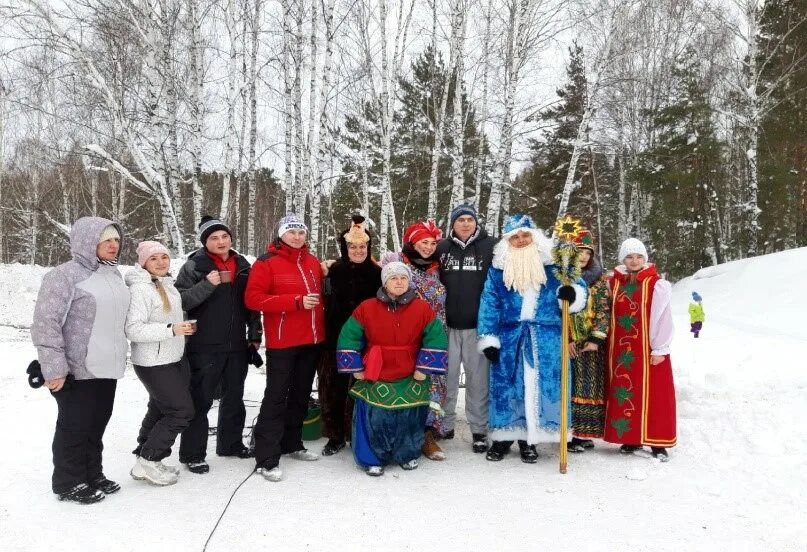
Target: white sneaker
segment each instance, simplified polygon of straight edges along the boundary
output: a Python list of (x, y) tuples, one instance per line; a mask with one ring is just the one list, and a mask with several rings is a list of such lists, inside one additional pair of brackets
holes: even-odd
[(173, 465), (166, 464), (161, 461), (157, 463), (159, 468), (160, 469), (169, 473), (172, 473), (178, 477), (180, 475), (180, 471), (178, 467)]
[(257, 468), (257, 473), (263, 476), (267, 480), (273, 482), (277, 482), (281, 481), (282, 477), (282, 471), (278, 465), (273, 468), (269, 469), (261, 467)]
[(136, 463), (129, 474), (136, 480), (145, 480), (155, 485), (164, 486), (171, 485), (177, 482), (177, 476), (172, 472), (168, 472), (159, 467), (160, 462), (150, 461), (138, 456)]
[(408, 462), (405, 463), (400, 465), (402, 469), (409, 471), (412, 470), (417, 469), (419, 465), (417, 459), (413, 459)]
[(307, 461), (316, 461), (319, 459), (319, 455), (306, 449), (300, 449), (302, 450), (295, 451), (289, 454), (290, 457), (298, 460)]

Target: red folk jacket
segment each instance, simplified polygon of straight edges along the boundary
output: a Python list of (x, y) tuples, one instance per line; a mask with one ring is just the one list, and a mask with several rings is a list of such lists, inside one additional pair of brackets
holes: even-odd
[[(282, 349), (296, 346), (322, 343), (325, 339), (324, 306), (322, 295), (322, 273), (320, 263), (308, 250), (307, 245), (297, 250), (278, 240), (267, 247), (267, 253), (256, 260), (251, 269), (245, 292), (245, 303), (247, 308), (264, 313), (264, 331), (267, 349)], [(304, 309), (302, 300), (303, 296), (312, 293), (320, 295), (321, 304), (313, 309)]]

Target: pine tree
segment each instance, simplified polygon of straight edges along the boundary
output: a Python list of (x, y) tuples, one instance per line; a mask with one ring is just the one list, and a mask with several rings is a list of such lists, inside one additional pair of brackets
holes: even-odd
[(762, 9), (758, 42), (760, 63), (767, 61), (763, 73), (763, 86), (767, 87), (778, 80), (784, 71), (796, 64), (795, 71), (788, 75), (786, 82), (774, 89), (776, 107), (769, 112), (762, 121), (761, 144), (759, 157), (760, 187), (760, 223), (764, 240), (763, 251), (774, 251), (807, 245), (807, 57), (807, 0), (767, 0)]
[(658, 135), (656, 145), (641, 155), (634, 176), (641, 184), (643, 193), (650, 197), (651, 212), (646, 214), (645, 223), (651, 242), (652, 256), (672, 278), (682, 277), (710, 264), (723, 261), (724, 256), (719, 204), (726, 178), (723, 172), (723, 144), (717, 139), (712, 117), (713, 112), (698, 57), (692, 49), (687, 49), (679, 58), (672, 72), (673, 86), (667, 104), (657, 111), (652, 120)]
[[(556, 90), (559, 102), (543, 111), (535, 118), (549, 126), (540, 140), (531, 139), (530, 146), (532, 152), (531, 165), (517, 179), (516, 186), (525, 191), (530, 201), (528, 209), (542, 228), (550, 227), (555, 218), (559, 194), (564, 186), (574, 145), (585, 107), (587, 88), (583, 48), (576, 43), (569, 49), (569, 60), (566, 70), (567, 77), (563, 88)], [(615, 251), (616, 229), (615, 179), (612, 162), (590, 142), (587, 152), (580, 157), (576, 172), (580, 180), (580, 187), (571, 198), (568, 212), (582, 219), (585, 225), (594, 231), (598, 240), (603, 242), (603, 252)]]

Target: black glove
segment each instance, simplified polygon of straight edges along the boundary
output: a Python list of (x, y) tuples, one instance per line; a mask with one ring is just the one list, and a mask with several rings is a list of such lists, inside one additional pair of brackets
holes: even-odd
[(558, 290), (558, 299), (566, 301), (570, 303), (574, 302), (576, 298), (576, 294), (575, 290), (572, 286), (568, 285), (563, 285)]
[(488, 360), (493, 363), (497, 363), (500, 357), (500, 353), (499, 349), (491, 346), (483, 349), (483, 353)]
[(248, 363), (251, 364), (257, 368), (261, 367), (264, 363), (263, 359), (256, 349), (249, 345), (248, 349), (248, 353), (249, 359)]
[(30, 386), (35, 389), (41, 387), (44, 383), (45, 379), (44, 378), (41, 370), (41, 366), (38, 360), (33, 360), (29, 365), (26, 371), (28, 375), (28, 381)]

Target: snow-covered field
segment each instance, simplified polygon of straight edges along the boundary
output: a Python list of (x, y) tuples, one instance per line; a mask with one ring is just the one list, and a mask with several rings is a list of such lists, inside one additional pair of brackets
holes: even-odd
[[(308, 464), (284, 459), (285, 480), (274, 485), (254, 475), (239, 489), (210, 542), (207, 550), (596, 550), (807, 550), (805, 513), (807, 486), (807, 328), (806, 248), (705, 269), (675, 286), (674, 311), (677, 333), (673, 348), (678, 398), (679, 443), (666, 465), (647, 457), (619, 455), (615, 446), (603, 445), (581, 455), (570, 455), (568, 475), (557, 473), (557, 447), (543, 447), (538, 465), (522, 464), (515, 453), (495, 465), (470, 452), (470, 433), (462, 421), (456, 440), (444, 442), (448, 459), (441, 463), (424, 460), (414, 473), (391, 467), (383, 478), (370, 478), (356, 468), (349, 452)], [(147, 397), (131, 369), (119, 385), (114, 413), (105, 437), (105, 473), (122, 484), (122, 491), (91, 507), (59, 503), (50, 492), (50, 444), (57, 407), (46, 391), (29, 389), (23, 370), (34, 356), (28, 333), (36, 291), (45, 268), (0, 265), (0, 417), (2, 445), (0, 456), (0, 550), (99, 550), (200, 551), (235, 488), (252, 472), (252, 461), (209, 457), (211, 473), (200, 477), (184, 471), (178, 484), (167, 488), (154, 488), (128, 477), (137, 430)], [(699, 341), (689, 335), (687, 307), (692, 289), (703, 295), (707, 320)], [(245, 398), (256, 402), (262, 396), (263, 376), (251, 367)], [(248, 417), (257, 415), (257, 407), (249, 406)], [(309, 444), (317, 452), (324, 441)]]

